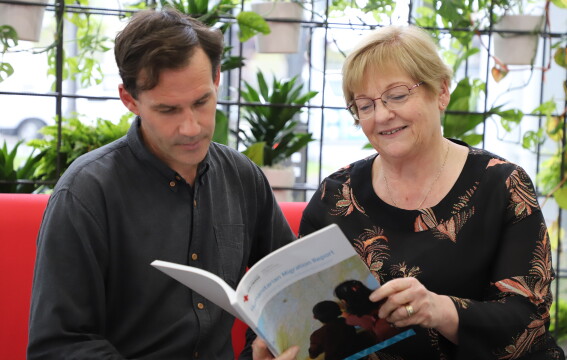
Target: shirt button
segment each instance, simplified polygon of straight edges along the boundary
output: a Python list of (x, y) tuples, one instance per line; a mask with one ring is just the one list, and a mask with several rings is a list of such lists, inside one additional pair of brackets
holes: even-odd
[(176, 182), (174, 181), (170, 181), (169, 185), (171, 186), (169, 187), (175, 187), (176, 186)]
[(194, 262), (195, 261), (198, 259), (198, 255), (195, 253), (194, 252), (191, 256), (191, 258)]
[(205, 307), (203, 303), (198, 303), (197, 305), (198, 309), (202, 310), (203, 308), (204, 310), (204, 306)]
[(181, 179), (182, 178), (178, 175), (175, 176), (176, 180), (180, 181)]
[(194, 207), (197, 207), (197, 202), (195, 199), (193, 203)]

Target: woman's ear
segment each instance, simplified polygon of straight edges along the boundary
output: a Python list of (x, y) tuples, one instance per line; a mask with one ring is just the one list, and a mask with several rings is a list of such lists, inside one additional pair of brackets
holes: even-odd
[(447, 80), (443, 80), (441, 84), (441, 87), (440, 92), (438, 98), (439, 104), (438, 104), (440, 112), (441, 111), (445, 111), (448, 106), (450, 100), (450, 96), (449, 83)]
[(139, 111), (136, 102), (136, 101), (129, 92), (125, 89), (123, 84), (119, 84), (119, 96), (122, 102), (128, 109), (130, 111), (136, 115), (140, 116)]

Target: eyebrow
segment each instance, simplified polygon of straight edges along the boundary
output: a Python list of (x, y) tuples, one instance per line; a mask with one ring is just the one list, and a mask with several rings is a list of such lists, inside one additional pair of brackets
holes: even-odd
[[(159, 103), (161, 104), (156, 104), (151, 106), (151, 108), (156, 110), (171, 109), (179, 108), (180, 106), (177, 104), (165, 104)], [(209, 91), (203, 95), (194, 101), (193, 100), (193, 104), (194, 104), (207, 99), (211, 96), (212, 93), (213, 92)]]
[[(405, 86), (409, 88), (413, 85), (411, 85), (406, 84), (404, 81), (396, 81), (394, 82), (389, 84), (386, 88), (386, 89), (381, 92), (381, 94), (393, 88), (404, 85)], [(368, 98), (372, 98), (372, 97), (366, 94), (362, 94), (364, 95), (360, 95), (353, 97), (353, 100), (360, 99)]]

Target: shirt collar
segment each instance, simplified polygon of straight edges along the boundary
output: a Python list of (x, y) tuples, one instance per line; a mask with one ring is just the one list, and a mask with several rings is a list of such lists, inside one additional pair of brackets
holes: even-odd
[[(138, 115), (133, 122), (127, 134), (127, 138), (128, 144), (135, 156), (141, 161), (149, 165), (158, 171), (164, 178), (169, 187), (175, 190), (177, 186), (171, 186), (171, 182), (178, 182), (184, 180), (178, 174), (149, 150), (143, 141), (140, 128), (141, 124), (141, 119)], [(210, 148), (203, 160), (198, 167), (196, 181), (203, 182), (204, 175), (209, 169), (211, 165), (210, 154)]]

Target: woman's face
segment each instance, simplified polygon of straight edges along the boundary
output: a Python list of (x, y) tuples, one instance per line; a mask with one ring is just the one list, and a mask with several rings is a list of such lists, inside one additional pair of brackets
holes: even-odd
[(425, 85), (414, 87), (421, 80), (412, 78), (395, 67), (384, 71), (368, 71), (365, 77), (367, 80), (360, 92), (354, 92), (354, 100), (363, 97), (373, 99), (381, 97), (384, 92), (399, 85), (404, 85), (411, 89), (411, 94), (405, 103), (396, 105), (396, 110), (391, 110), (384, 106), (381, 100), (376, 100), (374, 114), (368, 118), (360, 121), (360, 126), (371, 144), (381, 155), (393, 159), (405, 159), (419, 154), (425, 150), (431, 148), (430, 144), (441, 139), (441, 126), (440, 121), (441, 111), (445, 109), (449, 99), (449, 92), (447, 84), (438, 84), (440, 91), (438, 95), (433, 94)]

